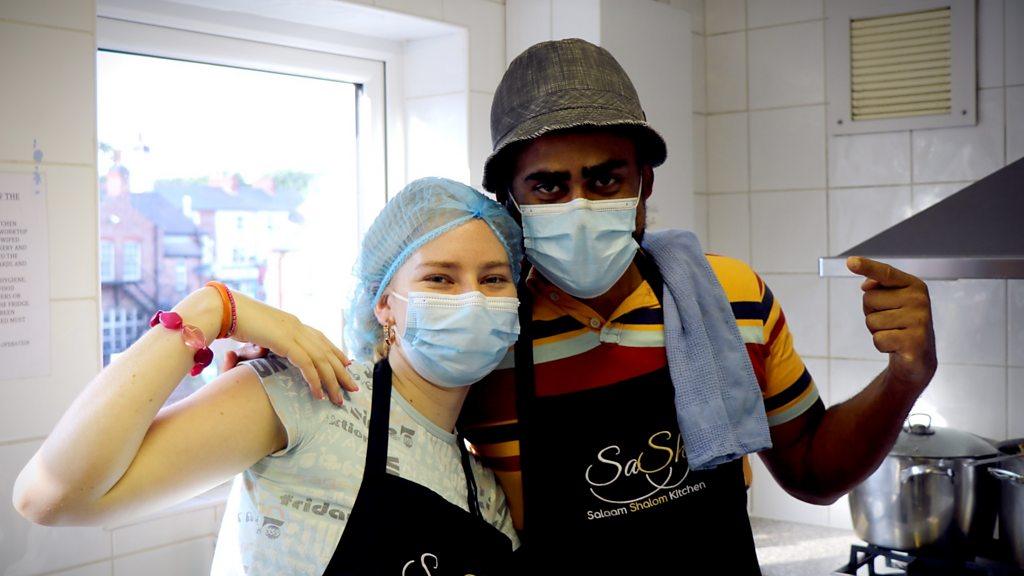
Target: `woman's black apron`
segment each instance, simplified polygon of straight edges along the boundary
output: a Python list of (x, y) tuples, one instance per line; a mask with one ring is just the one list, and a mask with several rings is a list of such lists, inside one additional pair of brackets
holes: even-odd
[[(522, 427), (520, 451), (524, 490), (524, 518), (523, 545), (516, 554), (521, 573), (541, 574), (559, 570), (577, 573), (760, 575), (746, 507), (746, 491), (740, 459), (707, 471), (689, 471), (676, 417), (673, 385), (667, 368), (609, 386), (556, 396), (538, 397), (534, 388), (532, 345), (516, 346), (517, 386), (517, 410)], [(661, 300), (661, 277), (653, 265), (644, 265), (637, 259), (643, 274)], [(530, 326), (531, 305), (527, 304), (520, 323)], [(531, 343), (527, 329), (519, 342)]]
[(386, 359), (377, 363), (374, 369), (371, 412), (367, 453), (363, 478), (351, 515), (324, 575), (394, 575), (398, 576), (481, 575), (504, 574), (509, 568), (511, 542), (506, 535), (483, 519), (479, 508), (476, 486), (465, 444), (460, 436), (458, 441), (467, 485), (469, 513), (428, 488), (386, 472), (392, 380), (392, 371)]

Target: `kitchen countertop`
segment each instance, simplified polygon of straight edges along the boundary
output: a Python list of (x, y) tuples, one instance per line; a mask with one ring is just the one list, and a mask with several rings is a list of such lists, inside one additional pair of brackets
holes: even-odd
[(850, 545), (863, 543), (853, 531), (848, 530), (751, 517), (751, 521), (758, 558), (763, 576), (826, 576), (849, 561)]

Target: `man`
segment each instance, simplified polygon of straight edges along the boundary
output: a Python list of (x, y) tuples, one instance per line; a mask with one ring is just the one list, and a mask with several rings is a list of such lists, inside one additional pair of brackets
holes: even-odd
[[(526, 317), (515, 355), (470, 391), (459, 427), (500, 479), (524, 542), (524, 572), (547, 573), (554, 571), (660, 573), (707, 567), (720, 574), (758, 574), (740, 460), (733, 456), (699, 471), (687, 466), (695, 447), (681, 439), (691, 420), (677, 407), (678, 391), (701, 386), (700, 366), (680, 366), (669, 359), (681, 345), (665, 300), (681, 286), (668, 256), (652, 254), (654, 233), (645, 234), (646, 202), (654, 191), (654, 170), (667, 156), (663, 139), (648, 125), (631, 81), (609, 52), (579, 39), (535, 44), (512, 62), (497, 90), (490, 115), (494, 150), (485, 167), (484, 185), (523, 223), (527, 256), (533, 267), (522, 293)], [(794, 346), (780, 306), (762, 280), (744, 263), (724, 256), (706, 255), (714, 279), (701, 283), (702, 260), (683, 275), (694, 278), (695, 301), (719, 298), (727, 313), (691, 316), (681, 332), (706, 324), (709, 333), (726, 328), (738, 335), (741, 362), (753, 370), (758, 408), (770, 427), (770, 448), (759, 453), (770, 471), (788, 493), (811, 503), (830, 504), (871, 473), (890, 449), (909, 410), (935, 373), (936, 361), (928, 291), (923, 281), (879, 262), (855, 257), (847, 265), (865, 278), (863, 311), (877, 349), (889, 354), (889, 366), (852, 399), (826, 410)], [(743, 376), (714, 348), (705, 358), (739, 382)], [(728, 339), (711, 337), (712, 346), (729, 346)]]

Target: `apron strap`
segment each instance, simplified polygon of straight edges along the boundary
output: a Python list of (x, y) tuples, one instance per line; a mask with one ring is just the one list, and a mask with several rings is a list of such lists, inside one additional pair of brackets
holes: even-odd
[[(386, 358), (377, 362), (374, 368), (371, 411), (368, 434), (369, 435), (364, 475), (382, 477), (378, 475), (386, 474), (392, 382), (392, 370)], [(467, 502), (472, 513), (477, 517), (482, 519), (478, 497), (478, 490), (470, 463), (469, 456), (464, 438), (461, 434), (456, 438), (461, 455), (461, 462), (467, 485)]]
[(457, 441), (461, 456), (461, 461), (467, 485), (467, 502), (471, 512), (478, 518), (483, 518), (479, 505), (477, 486), (471, 465), (465, 439), (461, 432), (457, 437)]
[(637, 265), (642, 277), (647, 281), (655, 295), (660, 305), (664, 305), (663, 298), (664, 280), (655, 262), (651, 256), (642, 249), (639, 249), (634, 260)]
[(370, 475), (377, 476), (386, 473), (387, 454), (389, 435), (389, 423), (391, 399), (392, 377), (392, 372), (388, 359), (384, 358), (377, 362), (374, 367), (371, 412), (368, 433), (368, 441), (367, 454), (364, 475)]
[(532, 443), (529, 424), (532, 404), (535, 394), (535, 379), (532, 332), (532, 318), (533, 300), (532, 295), (526, 284), (527, 271), (524, 269), (518, 291), (520, 297), (519, 316), (521, 330), (519, 339), (514, 348), (516, 391), (516, 406), (520, 461), (520, 475), (522, 487), (523, 507), (523, 534), (525, 539), (529, 528), (530, 475), (528, 474), (529, 462), (528, 454)]

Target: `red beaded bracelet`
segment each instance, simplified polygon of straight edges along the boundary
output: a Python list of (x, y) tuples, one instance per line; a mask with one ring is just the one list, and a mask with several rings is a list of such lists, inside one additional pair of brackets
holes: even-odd
[(182, 330), (182, 339), (186, 346), (196, 351), (193, 357), (195, 363), (190, 371), (190, 375), (195, 376), (202, 372), (204, 368), (210, 365), (213, 359), (213, 351), (206, 345), (204, 333), (196, 326), (184, 324), (180, 315), (172, 311), (157, 311), (150, 320), (149, 325), (153, 327), (159, 324), (171, 330)]

